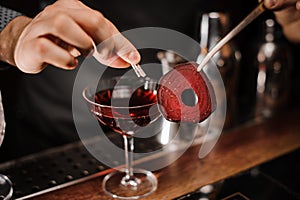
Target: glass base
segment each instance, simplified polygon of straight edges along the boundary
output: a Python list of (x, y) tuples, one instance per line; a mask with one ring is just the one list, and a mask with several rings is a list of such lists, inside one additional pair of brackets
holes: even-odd
[(113, 172), (105, 176), (104, 180), (103, 181), (103, 189), (106, 193), (114, 198), (123, 199), (138, 199), (149, 195), (155, 191), (157, 187), (157, 180), (153, 173), (149, 171), (142, 169), (133, 169), (133, 174), (134, 178), (129, 179), (123, 178), (126, 176), (125, 169), (121, 169), (123, 170)]
[(0, 174), (0, 200), (7, 200), (11, 199), (13, 192), (12, 184), (8, 177), (4, 175)]

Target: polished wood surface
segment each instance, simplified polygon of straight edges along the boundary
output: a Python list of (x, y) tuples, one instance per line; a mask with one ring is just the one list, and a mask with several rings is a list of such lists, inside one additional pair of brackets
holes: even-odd
[[(193, 191), (207, 184), (221, 180), (258, 165), (276, 158), (277, 157), (288, 153), (300, 147), (300, 123), (299, 108), (292, 111), (288, 112), (280, 117), (268, 120), (264, 122), (245, 125), (236, 129), (224, 132), (214, 148), (205, 158), (199, 160), (198, 155), (200, 146), (196, 145), (190, 148), (175, 162), (167, 167), (153, 173), (159, 178), (158, 179), (158, 187), (156, 192), (143, 199), (159, 200), (172, 199)], [(104, 194), (101, 188), (102, 177), (97, 177), (91, 180), (65, 188), (33, 198), (35, 200), (56, 200), (61, 199), (84, 200), (108, 200), (110, 198)]]

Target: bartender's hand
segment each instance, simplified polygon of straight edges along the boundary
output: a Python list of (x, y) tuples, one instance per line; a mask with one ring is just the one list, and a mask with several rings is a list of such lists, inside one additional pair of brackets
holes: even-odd
[(1, 43), (0, 46), (0, 59), (18, 67), (22, 71), (28, 73), (37, 73), (43, 70), (49, 64), (65, 69), (72, 69), (76, 67), (78, 63), (77, 57), (80, 55), (86, 55), (92, 50), (94, 50), (94, 46), (113, 36), (115, 37), (97, 49), (96, 59), (102, 63), (109, 66), (119, 68), (129, 67), (129, 63), (138, 63), (140, 60), (140, 55), (133, 45), (124, 37), (119, 32), (115, 26), (99, 12), (88, 7), (78, 0), (59, 0), (47, 7), (33, 19), (22, 16), (17, 17), (13, 20), (4, 28), (0, 34)]
[(293, 42), (298, 43), (300, 43), (300, 33), (299, 35), (300, 29), (300, 0), (265, 0), (264, 2), (266, 7), (271, 10), (273, 10), (275, 15), (278, 22), (282, 27), (286, 38)]

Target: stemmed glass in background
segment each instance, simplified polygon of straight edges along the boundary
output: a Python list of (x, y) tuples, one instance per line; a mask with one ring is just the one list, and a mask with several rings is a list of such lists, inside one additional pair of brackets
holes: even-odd
[(157, 179), (151, 172), (144, 169), (133, 168), (133, 162), (134, 140), (135, 135), (144, 128), (158, 119), (161, 115), (158, 109), (156, 94), (157, 94), (157, 81), (149, 79), (127, 78), (112, 78), (105, 80), (100, 80), (97, 87), (90, 86), (84, 89), (83, 95), (88, 105), (89, 109), (97, 118), (101, 124), (110, 128), (115, 132), (121, 134), (124, 140), (125, 168), (115, 171), (107, 175), (106, 176), (103, 181), (103, 188), (106, 193), (115, 198), (126, 199), (137, 199), (148, 195), (157, 189)]
[[(0, 174), (0, 199), (3, 200), (8, 200), (12, 197), (13, 189), (12, 184), (8, 177), (2, 174)], [(2, 100), (1, 93), (0, 94), (0, 147), (2, 143), (4, 138), (5, 130), (5, 125), (6, 125), (4, 117), (4, 113), (2, 104)]]

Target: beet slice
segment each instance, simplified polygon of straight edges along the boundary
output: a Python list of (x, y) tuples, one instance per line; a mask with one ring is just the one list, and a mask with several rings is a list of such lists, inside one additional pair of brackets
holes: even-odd
[(208, 118), (215, 108), (215, 96), (213, 92), (212, 86), (205, 73), (201, 71), (200, 74), (197, 70), (198, 64), (192, 62), (187, 63), (178, 65), (171, 70), (162, 77), (159, 81), (158, 94), (157, 96), (160, 110), (165, 118), (170, 121), (175, 122), (189, 122), (196, 123), (201, 122), (207, 118)]

